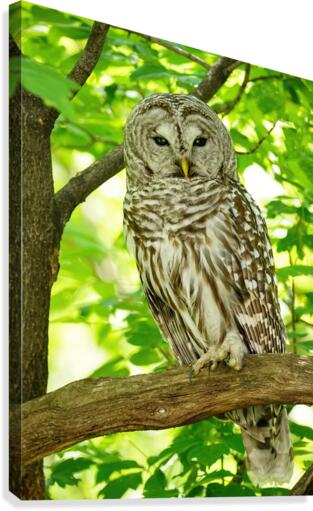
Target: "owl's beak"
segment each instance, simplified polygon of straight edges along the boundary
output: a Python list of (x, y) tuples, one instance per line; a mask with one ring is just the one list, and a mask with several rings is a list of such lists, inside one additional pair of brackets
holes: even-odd
[(188, 177), (189, 169), (189, 160), (188, 162), (187, 158), (183, 158), (180, 163), (181, 168), (185, 177)]

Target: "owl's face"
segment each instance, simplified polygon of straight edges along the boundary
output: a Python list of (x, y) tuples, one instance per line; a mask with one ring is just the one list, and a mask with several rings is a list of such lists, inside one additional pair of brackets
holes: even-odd
[(193, 96), (168, 94), (160, 94), (147, 97), (136, 106), (129, 117), (125, 130), (125, 157), (129, 182), (138, 186), (154, 179), (173, 177), (190, 180), (195, 177), (214, 178), (220, 173), (226, 173), (232, 177), (236, 170), (235, 158), (228, 132), (213, 110), (204, 103)]

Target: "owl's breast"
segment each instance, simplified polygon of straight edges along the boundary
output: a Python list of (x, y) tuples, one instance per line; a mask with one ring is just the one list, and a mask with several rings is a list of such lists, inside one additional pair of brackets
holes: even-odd
[(212, 182), (197, 180), (191, 184), (181, 179), (171, 179), (153, 186), (148, 189), (144, 189), (126, 196), (124, 204), (124, 225), (126, 231), (131, 231), (135, 241), (148, 246), (162, 241), (175, 240), (188, 241), (206, 234), (210, 222), (218, 213), (224, 203), (220, 187), (216, 187)]

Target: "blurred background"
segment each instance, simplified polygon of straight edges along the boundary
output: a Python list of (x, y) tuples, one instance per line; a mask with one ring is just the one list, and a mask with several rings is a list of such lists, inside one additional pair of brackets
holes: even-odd
[[(56, 192), (72, 177), (121, 143), (125, 121), (133, 106), (142, 98), (155, 92), (190, 93), (208, 73), (208, 67), (221, 57), (203, 51), (138, 35), (119, 28), (110, 28), (96, 69), (73, 101), (69, 100), (71, 87), (65, 77), (73, 67), (85, 45), (93, 21), (23, 2), (22, 9), (12, 4), (10, 14), (11, 32), (21, 43), (24, 56), (22, 70), (24, 87), (41, 97), (62, 112), (52, 133), (54, 179)], [(273, 245), (278, 277), (280, 303), (288, 335), (288, 351), (305, 355), (313, 354), (313, 206), (313, 82), (243, 63), (233, 73), (210, 102), (230, 131), (237, 152), (239, 173), (244, 184), (263, 210)], [(127, 253), (122, 231), (122, 208), (125, 191), (125, 170), (94, 191), (74, 212), (65, 229), (61, 246), (59, 277), (53, 288), (50, 321), (49, 367), (49, 391), (54, 390), (72, 381), (87, 377), (108, 376), (121, 377), (164, 370), (176, 364), (152, 319), (143, 296), (134, 259)], [(116, 434), (84, 442), (46, 459), (47, 499), (77, 499), (190, 496), (285, 495), (313, 460), (313, 410), (309, 406), (288, 406), (295, 457), (295, 470), (291, 482), (283, 488), (256, 489), (247, 477), (244, 465), (244, 452), (239, 428), (230, 423), (211, 418), (190, 426), (167, 430)], [(11, 72), (16, 72), (13, 61)]]

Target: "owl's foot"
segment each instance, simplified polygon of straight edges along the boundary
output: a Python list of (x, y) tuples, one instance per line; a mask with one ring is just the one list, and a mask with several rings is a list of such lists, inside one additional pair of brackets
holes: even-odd
[(242, 368), (243, 357), (246, 351), (245, 347), (241, 338), (236, 332), (230, 332), (225, 338), (221, 346), (213, 346), (193, 364), (193, 370), (194, 374), (198, 374), (201, 369), (205, 366), (208, 365), (209, 374), (217, 368), (218, 363), (223, 361), (228, 366), (238, 370)]

